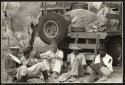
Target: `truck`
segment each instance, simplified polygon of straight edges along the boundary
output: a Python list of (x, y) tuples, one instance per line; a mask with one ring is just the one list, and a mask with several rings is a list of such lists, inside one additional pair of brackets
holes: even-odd
[[(117, 12), (116, 14), (111, 14), (107, 13), (106, 16), (107, 20), (106, 24), (106, 28), (104, 31), (100, 32), (89, 32), (81, 31), (80, 29), (74, 30), (71, 26), (70, 28), (69, 23), (65, 18), (64, 12), (65, 13), (68, 11), (75, 9), (79, 9), (93, 10), (97, 10), (94, 8), (92, 9), (90, 5), (87, 4), (89, 3), (75, 1), (69, 2), (57, 1), (59, 2), (50, 2), (52, 3), (46, 2), (42, 2), (41, 5), (41, 14), (38, 25), (38, 34), (41, 40), (47, 44), (50, 44), (54, 39), (58, 44), (58, 48), (64, 51), (64, 55), (66, 56), (70, 51), (68, 47), (76, 44), (85, 51), (95, 53), (95, 51), (100, 44), (104, 44), (105, 45), (107, 49), (107, 53), (113, 57), (113, 65), (118, 65), (121, 63), (122, 57), (122, 2), (116, 3), (118, 2), (111, 2), (105, 3), (106, 6)], [(117, 26), (117, 30), (113, 30), (113, 27), (109, 24), (111, 23), (110, 21), (111, 19), (115, 19), (119, 20), (119, 24)]]

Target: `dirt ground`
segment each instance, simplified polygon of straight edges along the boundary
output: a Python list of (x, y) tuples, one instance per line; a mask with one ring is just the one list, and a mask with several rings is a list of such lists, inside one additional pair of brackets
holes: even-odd
[[(4, 67), (4, 63), (3, 65), (4, 61), (5, 56), (6, 58), (7, 44), (7, 40), (2, 40), (1, 43), (1, 81), (2, 83), (6, 83), (7, 81), (8, 76), (7, 75), (5, 72)], [(123, 76), (122, 72), (123, 74), (122, 70), (122, 66), (116, 66), (115, 68), (114, 66), (114, 71), (112, 75), (108, 80), (103, 82), (104, 83), (119, 83), (123, 82), (122, 79), (123, 78), (122, 74)], [(34, 45), (34, 50), (38, 50), (39, 51), (44, 52), (49, 48), (39, 39), (41, 38), (36, 37)], [(84, 75), (86, 76), (79, 78), (74, 82), (72, 83), (91, 83), (87, 81), (89, 80), (88, 79), (92, 76), (88, 75)], [(43, 80), (37, 79), (32, 79), (28, 81), (38, 83), (42, 82), (45, 82)], [(54, 83), (55, 82), (56, 83), (60, 83), (55, 79), (51, 79), (51, 82)], [(65, 82), (63, 83), (70, 83), (67, 81)]]

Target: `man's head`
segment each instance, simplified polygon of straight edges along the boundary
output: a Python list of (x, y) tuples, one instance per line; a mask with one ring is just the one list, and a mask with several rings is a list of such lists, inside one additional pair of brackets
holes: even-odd
[(20, 48), (19, 46), (14, 46), (10, 47), (10, 50), (13, 55), (17, 56), (19, 52)]
[(50, 48), (51, 46), (51, 51), (56, 52), (57, 50), (57, 45), (55, 41), (53, 41), (52, 43), (51, 41)]
[(33, 51), (30, 53), (30, 57), (33, 58), (40, 59), (40, 53), (37, 51)]
[(98, 50), (100, 54), (100, 57), (104, 57), (106, 54), (106, 49), (104, 45), (100, 46), (100, 48)]
[(76, 56), (79, 52), (79, 50), (75, 50), (75, 48), (73, 51)]
[(31, 50), (28, 46), (27, 49), (26, 47), (23, 51), (24, 56), (27, 58), (29, 57)]
[(76, 45), (72, 45), (72, 47), (70, 44), (69, 48), (73, 50), (74, 54), (77, 55), (78, 54), (80, 49), (82, 49), (80, 47)]

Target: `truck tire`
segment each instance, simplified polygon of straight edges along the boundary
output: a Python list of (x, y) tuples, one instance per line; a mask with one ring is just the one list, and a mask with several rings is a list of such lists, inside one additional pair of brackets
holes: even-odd
[(113, 64), (114, 66), (119, 65), (122, 63), (122, 40), (118, 38), (111, 40), (108, 45), (107, 48), (109, 55), (111, 55), (113, 58)]
[(66, 21), (64, 17), (60, 14), (54, 13), (47, 13), (46, 15), (42, 16), (41, 15), (40, 21), (38, 25), (38, 34), (42, 41), (46, 43), (46, 44), (50, 44), (52, 40), (53, 41), (56, 41), (57, 43), (61, 41), (67, 34), (68, 30), (68, 21)]

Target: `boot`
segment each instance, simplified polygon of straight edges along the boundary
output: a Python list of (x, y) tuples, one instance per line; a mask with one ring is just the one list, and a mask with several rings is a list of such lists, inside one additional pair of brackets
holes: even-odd
[(56, 72), (52, 72), (54, 73), (50, 76), (53, 78), (58, 78), (58, 75), (60, 75)]
[(72, 82), (73, 82), (77, 80), (77, 76), (73, 75), (72, 75), (70, 79), (67, 81)]
[(42, 72), (45, 82), (48, 82), (49, 78), (48, 80), (48, 75), (47, 70), (43, 71)]

